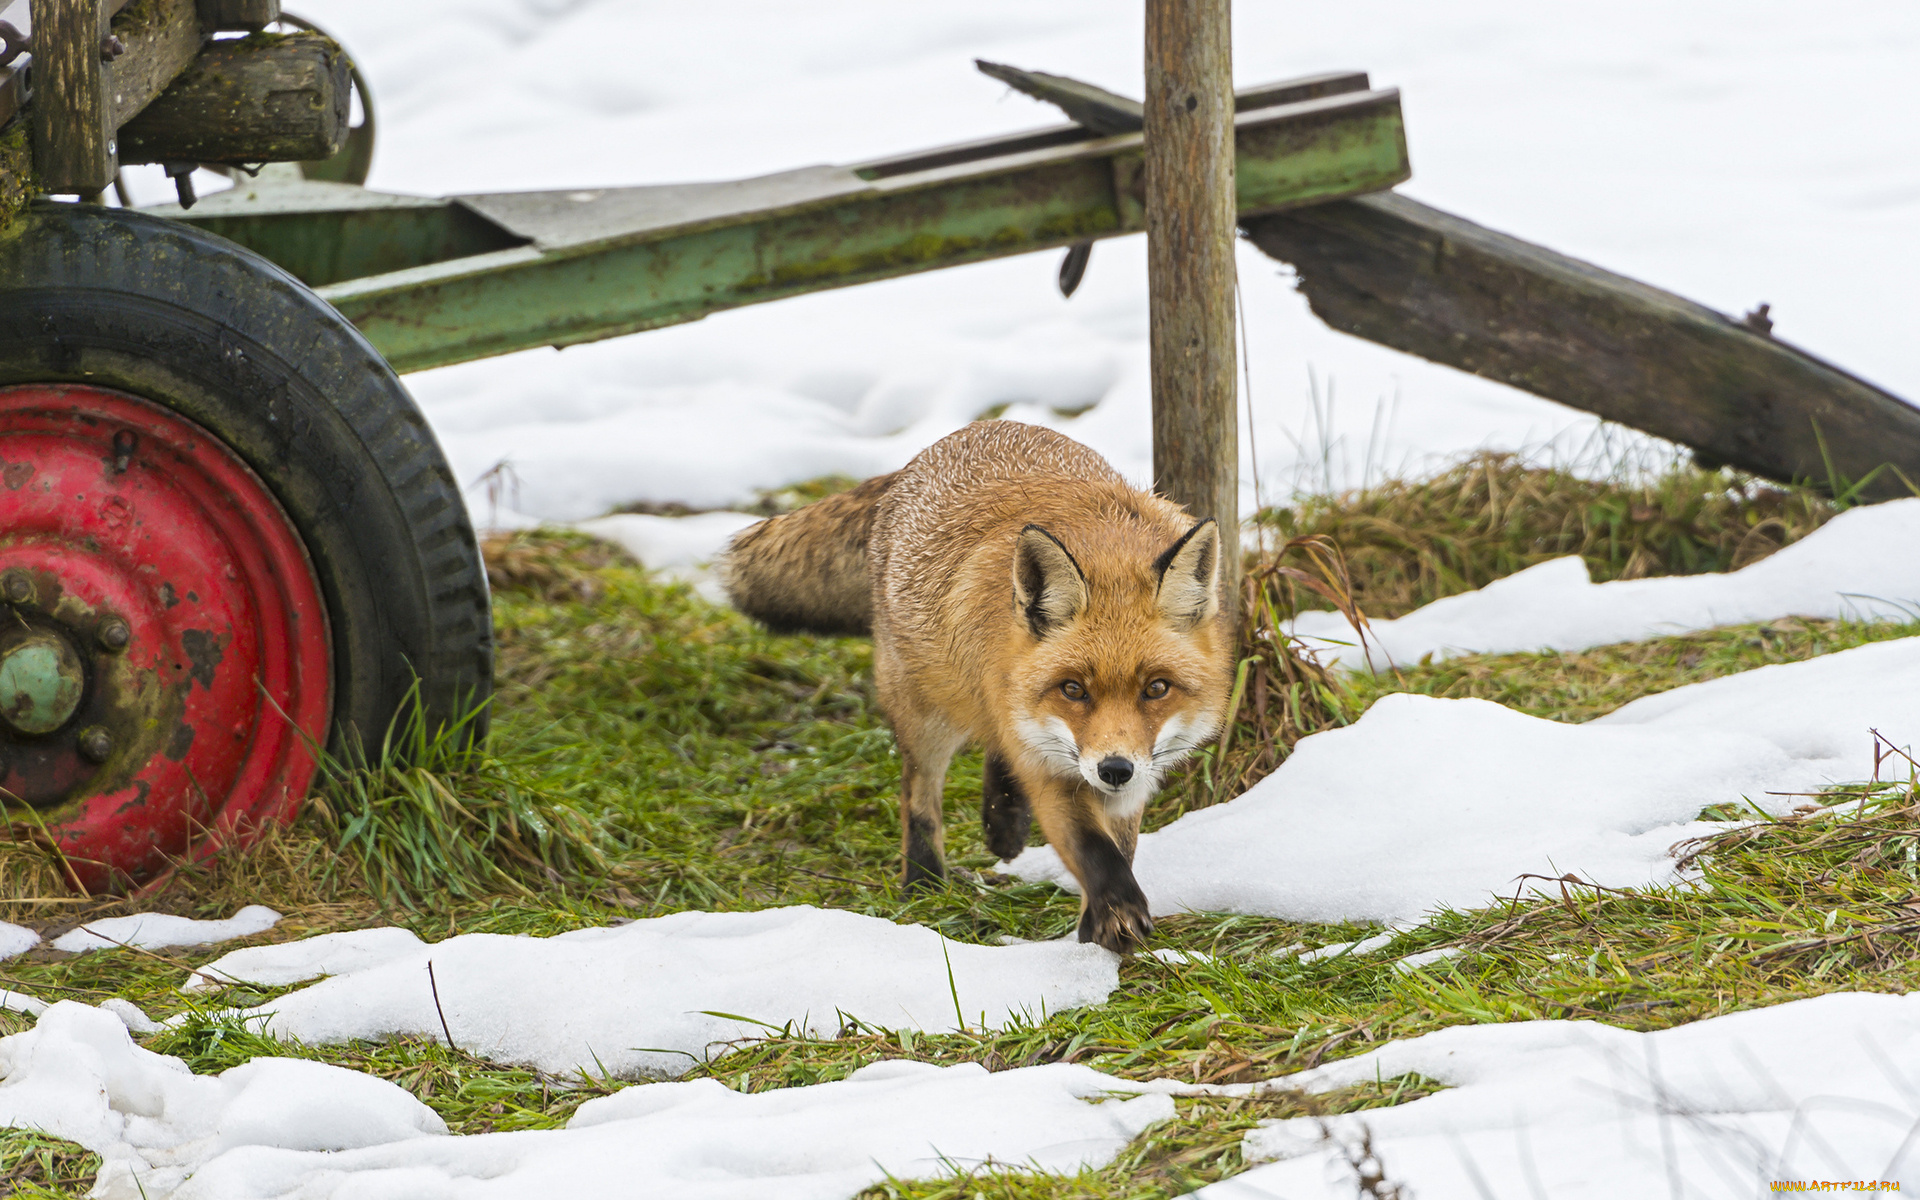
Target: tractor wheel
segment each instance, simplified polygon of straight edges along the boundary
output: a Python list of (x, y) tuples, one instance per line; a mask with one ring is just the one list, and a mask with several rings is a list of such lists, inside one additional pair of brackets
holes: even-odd
[(45, 829), (80, 887), (120, 890), (293, 816), (314, 776), (316, 746), (342, 754), (377, 748), (416, 688), (429, 728), (455, 724), (486, 700), (491, 678), (491, 631), (485, 579), (459, 490), (425, 421), (392, 370), (348, 322), (280, 268), (210, 233), (152, 216), (87, 205), (35, 202), (0, 234), (0, 790), (13, 829)]

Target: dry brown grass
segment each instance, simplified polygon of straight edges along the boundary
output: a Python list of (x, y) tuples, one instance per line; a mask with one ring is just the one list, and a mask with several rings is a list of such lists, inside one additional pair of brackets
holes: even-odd
[(1337, 496), (1307, 498), (1291, 509), (1270, 510), (1242, 533), (1248, 551), (1242, 600), (1242, 647), (1226, 734), (1173, 781), (1176, 804), (1156, 806), (1154, 824), (1238, 795), (1278, 767), (1301, 736), (1351, 723), (1383, 691), (1410, 690), (1441, 696), (1488, 698), (1552, 719), (1586, 721), (1643, 694), (1774, 662), (1793, 661), (1881, 638), (1912, 634), (1912, 627), (1787, 620), (1729, 637), (1725, 630), (1571, 654), (1473, 656), (1379, 679), (1341, 676), (1304, 657), (1285, 632), (1293, 615), (1308, 609), (1340, 609), (1364, 631), (1367, 618), (1386, 619), (1556, 557), (1579, 553), (1596, 580), (1725, 571), (1747, 566), (1818, 528), (1838, 510), (1817, 493), (1684, 466), (1656, 479), (1630, 483), (1588, 480), (1506, 454), (1481, 454), (1427, 481), (1393, 481)]
[(480, 547), (490, 586), (495, 591), (517, 591), (551, 602), (596, 603), (605, 591), (597, 573), (609, 566), (637, 566), (631, 556), (613, 543), (577, 534), (542, 530), (537, 537), (522, 533), (497, 534), (483, 540)]
[(1585, 479), (1560, 469), (1534, 466), (1509, 453), (1478, 454), (1430, 480), (1387, 482), (1346, 494), (1303, 498), (1295, 506), (1266, 510), (1259, 522), (1285, 538), (1324, 534), (1340, 546), (1352, 573), (1355, 599), (1372, 618), (1394, 618), (1435, 599), (1476, 588), (1551, 558), (1579, 553), (1596, 580), (1736, 570), (1814, 531), (1838, 510), (1812, 489), (1781, 487), (1733, 474), (1682, 466), (1652, 480), (1629, 482)]
[(1364, 624), (1365, 618), (1353, 607), (1356, 588), (1339, 547), (1323, 534), (1294, 537), (1266, 556), (1251, 558), (1245, 569), (1240, 607), (1240, 655), (1229, 700), (1229, 715), (1221, 739), (1195, 756), (1169, 783), (1175, 802), (1157, 801), (1149, 821), (1157, 827), (1187, 812), (1233, 798), (1277, 768), (1301, 737), (1349, 723), (1359, 712), (1350, 688), (1340, 677), (1303, 653), (1286, 628), (1300, 608), (1333, 606)]
[(138, 912), (162, 912), (198, 918), (222, 918), (249, 904), (264, 904), (286, 915), (286, 929), (340, 928), (372, 921), (380, 909), (356, 872), (338, 870), (339, 850), (307, 824), (290, 828), (270, 827), (244, 851), (223, 853), (201, 863), (181, 865), (143, 891), (127, 896), (82, 896), (66, 886), (54, 860), (29, 842), (0, 843), (0, 919), (38, 929), (48, 940), (89, 921)]

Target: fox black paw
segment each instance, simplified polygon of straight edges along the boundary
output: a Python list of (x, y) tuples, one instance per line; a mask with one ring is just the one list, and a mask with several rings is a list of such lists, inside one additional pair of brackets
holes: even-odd
[(903, 879), (904, 886), (910, 891), (933, 890), (943, 886), (946, 876), (945, 865), (937, 860), (926, 862), (910, 858), (906, 862)]
[(1118, 953), (1128, 953), (1143, 945), (1155, 927), (1143, 896), (1107, 903), (1089, 904), (1080, 921), (1078, 935), (1079, 942), (1093, 942)]

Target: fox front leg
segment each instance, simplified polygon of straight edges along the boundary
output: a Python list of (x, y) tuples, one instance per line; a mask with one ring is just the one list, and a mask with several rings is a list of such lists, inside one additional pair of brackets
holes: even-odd
[(983, 775), (982, 818), (984, 837), (988, 849), (1002, 860), (1012, 860), (1026, 848), (1032, 822), (1032, 815), (1028, 795), (1006, 759), (990, 749), (985, 758)]
[(1092, 942), (1124, 954), (1144, 943), (1154, 927), (1146, 899), (1135, 878), (1130, 864), (1137, 835), (1137, 819), (1113, 829), (1097, 801), (1082, 789), (1051, 780), (1035, 806), (1048, 840), (1080, 884), (1083, 900), (1078, 935), (1080, 942)]
[(909, 890), (933, 886), (945, 879), (943, 800), (945, 774), (953, 755), (964, 741), (964, 736), (930, 723), (898, 738), (902, 761), (902, 847), (904, 862), (903, 883)]
[(1083, 906), (1077, 934), (1081, 942), (1093, 942), (1123, 954), (1143, 944), (1154, 928), (1146, 899), (1121, 848), (1102, 830), (1085, 829), (1076, 848), (1077, 866), (1074, 871), (1082, 886)]

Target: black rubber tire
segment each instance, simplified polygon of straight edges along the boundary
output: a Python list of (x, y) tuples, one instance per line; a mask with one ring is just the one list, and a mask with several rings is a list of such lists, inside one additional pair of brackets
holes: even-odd
[[(221, 437), (273, 491), (306, 544), (327, 606), (333, 646), (334, 720), (329, 742), (335, 754), (377, 750), (418, 677), (429, 729), (470, 715), (491, 693), (492, 641), (487, 583), (460, 491), (425, 419), (391, 368), (356, 329), (294, 277), (250, 251), (195, 227), (123, 209), (41, 201), (28, 206), (0, 234), (0, 384), (82, 382), (126, 391), (175, 410)], [(484, 710), (469, 729), (484, 736)]]

